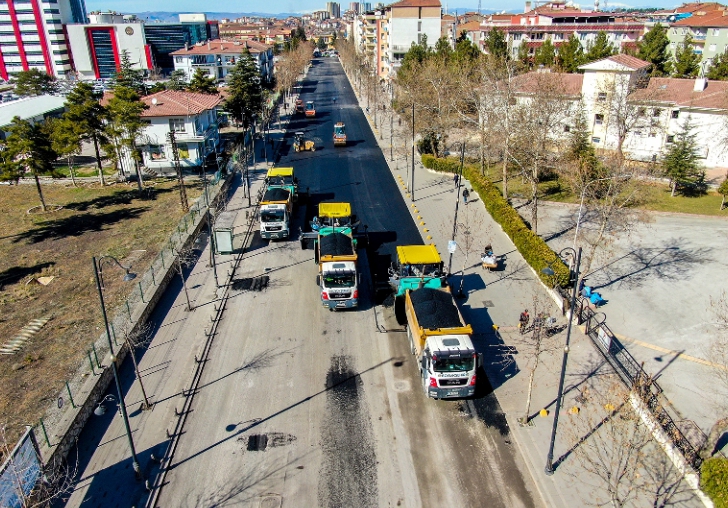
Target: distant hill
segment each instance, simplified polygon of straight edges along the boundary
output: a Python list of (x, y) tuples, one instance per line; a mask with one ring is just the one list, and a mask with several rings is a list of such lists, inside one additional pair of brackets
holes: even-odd
[[(218, 12), (204, 12), (208, 20), (217, 20), (225, 18), (233, 19), (245, 16), (274, 17), (282, 19), (292, 16), (300, 16), (300, 13), (281, 13), (277, 14), (250, 12), (246, 13)], [(181, 13), (175, 12), (151, 11), (133, 13), (140, 19), (146, 20), (149, 22), (179, 22), (178, 15)]]

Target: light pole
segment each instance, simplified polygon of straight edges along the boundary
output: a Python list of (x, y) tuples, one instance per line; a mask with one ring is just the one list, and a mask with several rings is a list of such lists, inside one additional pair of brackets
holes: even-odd
[(127, 282), (135, 278), (136, 274), (130, 272), (128, 267), (124, 267), (117, 259), (111, 256), (103, 256), (99, 258), (93, 257), (95, 276), (108, 343), (111, 358), (110, 361), (116, 386), (120, 410), (124, 424), (132, 459), (132, 464), (135, 474), (138, 479), (142, 479), (142, 475), (140, 465), (136, 453), (131, 432), (126, 408), (119, 379), (118, 371), (116, 363), (116, 358), (113, 351), (110, 328), (104, 302), (101, 269), (101, 263), (106, 259), (110, 259), (127, 272), (122, 279)]
[(590, 181), (585, 184), (581, 192), (580, 205), (575, 229), (575, 233), (573, 242), (572, 249), (576, 248), (577, 237), (578, 235), (582, 213), (583, 205), (586, 191), (589, 185), (596, 182), (605, 181), (623, 178), (629, 178), (632, 176), (628, 174), (624, 174), (622, 175), (616, 175), (611, 177), (595, 179)]
[(415, 163), (414, 159), (415, 155), (415, 104), (413, 100), (412, 107), (412, 161), (411, 184), (411, 201), (415, 202), (414, 185), (414, 179)]
[[(565, 343), (560, 376), (555, 410), (549, 447), (545, 469), (546, 475), (551, 475), (554, 473), (553, 462), (553, 455), (559, 415), (562, 402), (565, 376), (568, 358), (571, 331), (574, 314), (575, 303), (577, 290), (582, 249), (580, 247), (577, 252), (572, 248), (567, 247), (557, 254), (560, 259), (565, 251), (575, 258), (575, 269), (573, 277), (574, 278), (570, 303), (569, 316), (566, 339)], [(550, 267), (542, 269), (542, 273), (551, 276), (555, 274), (554, 270)]]
[[(466, 143), (462, 142), (461, 149), (461, 156), (459, 173), (458, 180), (456, 202), (453, 224), (452, 237), (452, 241), (455, 241), (456, 232), (457, 228), (457, 220), (459, 208), (460, 195), (460, 191), (462, 184), (462, 177), (464, 162), (465, 144)], [(448, 270), (447, 272), (448, 276), (451, 275), (451, 269), (452, 263), (453, 253), (449, 254)]]

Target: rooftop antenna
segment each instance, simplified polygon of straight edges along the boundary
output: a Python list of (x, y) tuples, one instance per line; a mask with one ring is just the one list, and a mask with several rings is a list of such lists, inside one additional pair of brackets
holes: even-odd
[(481, 0), (479, 0), (478, 3), (478, 15), (481, 15)]

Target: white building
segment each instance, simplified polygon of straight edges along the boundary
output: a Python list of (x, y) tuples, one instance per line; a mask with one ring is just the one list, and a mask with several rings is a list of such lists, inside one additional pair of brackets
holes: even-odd
[(181, 167), (197, 167), (202, 165), (203, 157), (208, 157), (221, 149), (217, 118), (217, 111), (222, 99), (219, 95), (210, 95), (168, 90), (142, 97), (142, 101), (150, 107), (142, 113), (142, 119), (149, 124), (137, 140), (137, 147), (141, 150), (144, 164), (148, 169), (165, 172), (174, 167), (172, 145), (170, 139), (170, 132), (174, 131)]
[(204, 69), (209, 77), (213, 77), (221, 81), (225, 80), (230, 71), (234, 68), (241, 55), (246, 48), (255, 59), (260, 71), (261, 78), (265, 83), (273, 79), (273, 50), (271, 46), (254, 41), (233, 41), (213, 40), (175, 51), (171, 55), (174, 59), (174, 69), (184, 71), (188, 81), (190, 80), (198, 68)]
[(441, 4), (439, 0), (401, 0), (389, 6), (388, 35), (387, 54), (383, 56), (388, 64), (390, 73), (395, 73), (399, 67), (404, 56), (414, 43), (421, 44), (425, 38), (429, 47), (434, 47), (441, 35)]

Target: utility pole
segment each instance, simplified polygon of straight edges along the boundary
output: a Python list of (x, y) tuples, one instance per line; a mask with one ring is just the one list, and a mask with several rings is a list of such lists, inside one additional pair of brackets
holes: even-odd
[(181, 167), (179, 161), (179, 153), (174, 130), (170, 130), (168, 134), (172, 149), (173, 163), (179, 179), (180, 197), (180, 201), (183, 211), (188, 212), (189, 210), (189, 205), (184, 183)]

